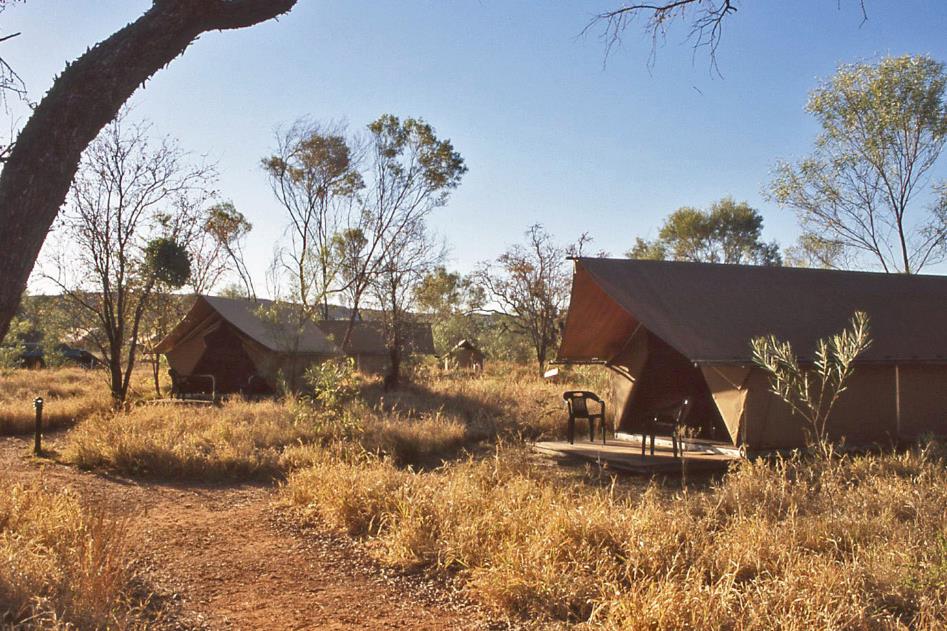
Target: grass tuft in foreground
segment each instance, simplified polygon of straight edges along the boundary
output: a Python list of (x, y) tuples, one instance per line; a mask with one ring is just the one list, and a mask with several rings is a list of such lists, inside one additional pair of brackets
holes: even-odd
[(122, 413), (104, 413), (85, 420), (70, 432), (62, 454), (64, 461), (89, 469), (105, 469), (123, 474), (188, 479), (254, 478), (271, 476), (281, 472), (280, 457), (282, 448), (310, 437), (306, 427), (295, 422), (290, 408), (275, 402), (247, 403), (236, 401), (217, 407), (143, 405)]
[(36, 486), (12, 485), (0, 492), (0, 611), (4, 612), (1, 624), (21, 628), (68, 629), (128, 628), (135, 626), (134, 611), (140, 611), (140, 603), (136, 605), (130, 595), (131, 573), (126, 562), (124, 529), (121, 524), (84, 512), (76, 498), (66, 490), (52, 491)]
[(406, 567), (424, 566), (458, 576), (477, 599), (512, 617), (626, 629), (740, 628), (747, 629), (871, 628), (876, 629), (942, 628), (947, 622), (947, 471), (943, 457), (929, 449), (910, 453), (825, 460), (746, 463), (707, 490), (673, 493), (653, 485), (643, 492), (620, 481), (609, 487), (594, 487), (532, 465), (520, 450), (500, 451), (496, 458), (452, 464), (431, 472), (409, 472), (375, 459), (356, 464), (328, 457), (292, 475), (285, 490), (287, 499), (311, 519), (373, 541), (371, 548), (385, 563)]

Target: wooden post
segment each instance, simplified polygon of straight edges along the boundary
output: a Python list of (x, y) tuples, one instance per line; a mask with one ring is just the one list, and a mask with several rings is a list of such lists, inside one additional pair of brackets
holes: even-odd
[(42, 397), (38, 397), (34, 400), (35, 414), (35, 425), (34, 448), (34, 454), (38, 456), (42, 454), (41, 441), (42, 423), (43, 401)]

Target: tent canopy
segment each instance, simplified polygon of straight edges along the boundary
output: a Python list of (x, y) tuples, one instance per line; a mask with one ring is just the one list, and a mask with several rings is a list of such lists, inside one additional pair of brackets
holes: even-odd
[(230, 324), (252, 341), (269, 350), (277, 352), (285, 352), (292, 343), (293, 351), (302, 354), (339, 354), (338, 348), (312, 320), (305, 322), (298, 340), (288, 340), (288, 327), (280, 323), (281, 316), (277, 313), (273, 322), (263, 315), (265, 311), (273, 308), (274, 302), (267, 300), (259, 300), (255, 302), (245, 299), (237, 299), (213, 296), (198, 296), (193, 306), (185, 317), (155, 348), (156, 353), (166, 353), (210, 317), (218, 316)]
[[(163, 339), (156, 345), (155, 352), (166, 353), (208, 323), (221, 319), (231, 325), (249, 340), (270, 351), (280, 353), (290, 351), (307, 355), (343, 355), (340, 349), (349, 320), (305, 321), (298, 341), (294, 335), (289, 306), (283, 305), (286, 309), (273, 308), (275, 303), (266, 299), (257, 301), (211, 296), (198, 296), (185, 318)], [(382, 325), (375, 321), (356, 320), (345, 353), (355, 355), (385, 355), (387, 351)], [(405, 327), (405, 348), (409, 353), (434, 354), (433, 336), (430, 325), (425, 323), (411, 323)]]
[(872, 344), (859, 360), (864, 362), (947, 363), (947, 276), (905, 275), (792, 268), (595, 258), (575, 259), (572, 295), (558, 361), (589, 361), (606, 363), (619, 354), (639, 327), (646, 329), (694, 363), (751, 363), (751, 338), (771, 334), (790, 343), (803, 360), (815, 349), (817, 340), (844, 329), (856, 309), (869, 314)]

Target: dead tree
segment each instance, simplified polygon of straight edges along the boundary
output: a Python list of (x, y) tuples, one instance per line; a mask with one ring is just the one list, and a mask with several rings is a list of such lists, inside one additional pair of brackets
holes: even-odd
[(0, 286), (0, 339), (5, 334), (50, 227), (65, 199), (83, 151), (140, 85), (179, 55), (201, 34), (207, 31), (243, 28), (273, 18), (290, 10), (297, 0), (155, 0), (151, 8), (138, 19), (90, 49), (61, 73), (19, 134), (0, 174)]

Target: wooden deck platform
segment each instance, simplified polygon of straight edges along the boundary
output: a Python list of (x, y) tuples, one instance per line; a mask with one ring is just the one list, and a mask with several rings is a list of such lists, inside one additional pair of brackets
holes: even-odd
[(629, 473), (652, 475), (659, 474), (704, 473), (725, 472), (732, 462), (740, 460), (739, 456), (695, 451), (685, 451), (682, 459), (675, 459), (670, 448), (657, 445), (653, 457), (650, 453), (650, 444), (645, 456), (641, 455), (640, 443), (610, 439), (604, 445), (600, 442), (578, 441), (571, 445), (568, 441), (548, 441), (538, 442), (533, 445), (534, 451), (540, 455), (565, 463), (578, 463), (589, 462), (596, 463), (606, 468)]

